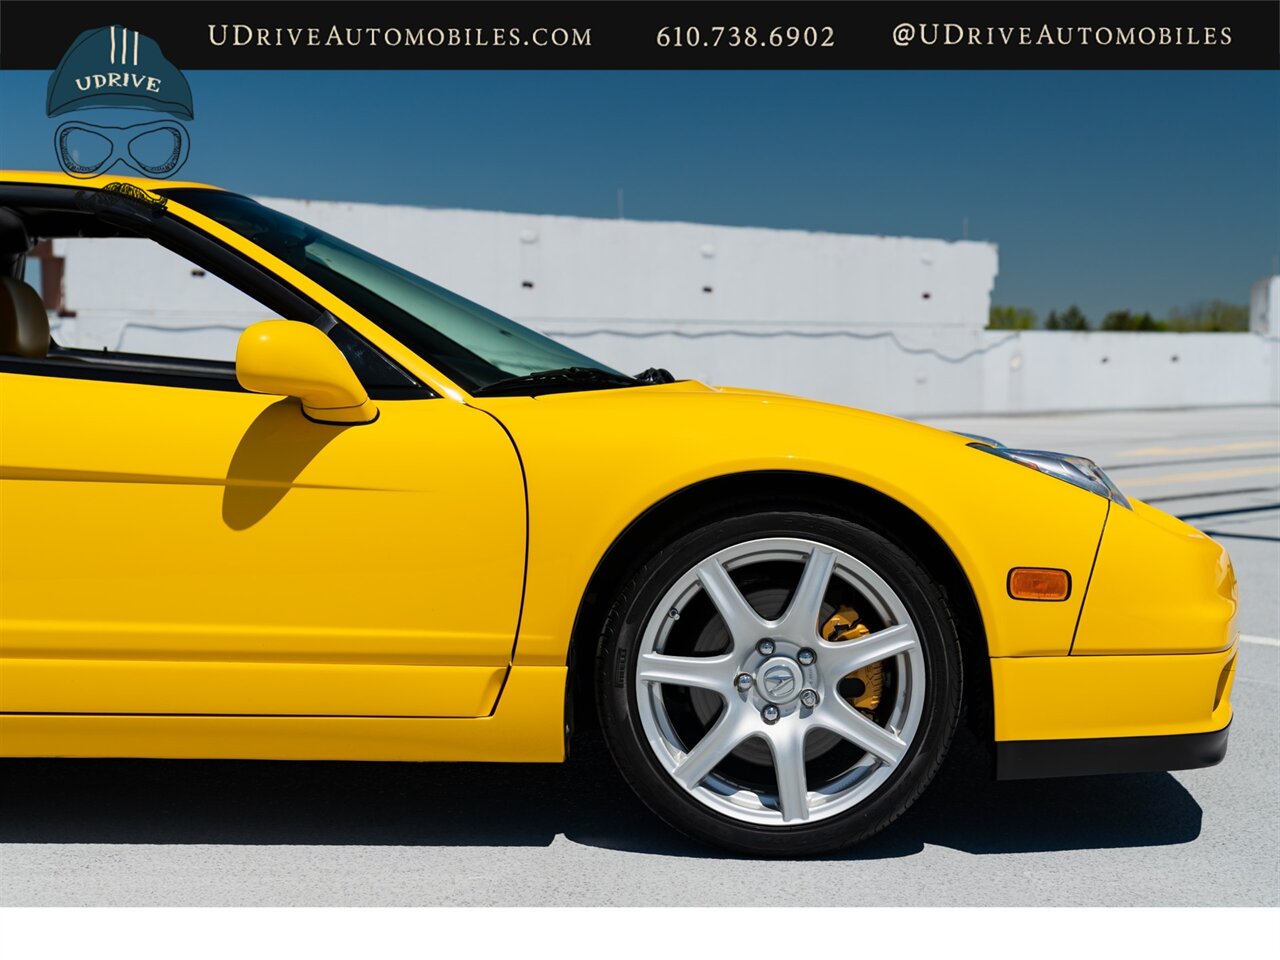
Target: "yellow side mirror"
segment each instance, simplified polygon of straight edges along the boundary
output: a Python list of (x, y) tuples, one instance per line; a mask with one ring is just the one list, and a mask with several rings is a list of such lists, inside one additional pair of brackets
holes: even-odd
[(299, 398), (307, 418), (324, 423), (343, 424), (365, 424), (377, 419), (378, 411), (346, 359), (334, 343), (317, 328), (305, 323), (285, 320), (268, 320), (251, 325), (243, 331), (236, 350), (236, 375), (240, 385), (251, 392)]

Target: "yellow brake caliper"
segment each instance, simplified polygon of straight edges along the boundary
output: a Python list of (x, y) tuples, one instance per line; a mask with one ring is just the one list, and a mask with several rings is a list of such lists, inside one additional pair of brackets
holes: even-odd
[[(853, 688), (846, 696), (849, 702), (859, 710), (874, 711), (880, 704), (884, 676), (882, 663), (878, 662), (858, 669), (849, 676), (858, 683), (846, 684)], [(869, 628), (859, 622), (859, 615), (853, 607), (844, 606), (839, 608), (822, 627), (821, 632), (824, 639), (833, 642), (858, 639), (871, 633)]]

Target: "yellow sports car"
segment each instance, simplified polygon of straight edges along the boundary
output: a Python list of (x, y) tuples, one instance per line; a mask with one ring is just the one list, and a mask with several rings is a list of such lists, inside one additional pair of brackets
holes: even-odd
[[(13, 756), (522, 761), (562, 761), (577, 728), (598, 722), (624, 776), (659, 815), (688, 834), (750, 855), (809, 855), (849, 845), (889, 824), (929, 785), (964, 714), (993, 745), (997, 776), (1019, 778), (1209, 766), (1225, 755), (1236, 650), (1234, 574), (1226, 552), (1206, 535), (1124, 494), (1090, 460), (953, 434), (881, 415), (763, 392), (615, 371), (337, 238), (236, 194), (192, 184), (0, 172), (0, 631), (0, 753)], [(217, 277), (262, 308), (225, 359), (59, 344), (49, 314), (66, 330), (77, 318), (57, 306), (52, 260), (38, 279), (29, 267), (45, 240), (78, 245), (83, 259), (108, 242), (179, 257), (194, 275)]]

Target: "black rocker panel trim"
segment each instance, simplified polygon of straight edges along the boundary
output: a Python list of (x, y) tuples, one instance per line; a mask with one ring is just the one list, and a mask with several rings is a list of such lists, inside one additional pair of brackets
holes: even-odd
[(1156, 772), (1216, 766), (1226, 755), (1229, 725), (1220, 730), (1202, 733), (1159, 736), (1054, 740), (1005, 741), (996, 743), (997, 780), (1033, 779), (1118, 773)]

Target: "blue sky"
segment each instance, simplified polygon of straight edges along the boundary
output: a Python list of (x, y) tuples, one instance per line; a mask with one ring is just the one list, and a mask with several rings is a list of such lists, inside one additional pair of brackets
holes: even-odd
[[(1077, 302), (1095, 322), (1109, 309), (1165, 311), (1210, 298), (1246, 303), (1250, 283), (1276, 268), (1280, 253), (1280, 74), (1254, 72), (238, 72), (188, 71), (195, 104), (191, 157), (179, 175), (255, 194), (614, 217), (621, 186), (627, 217), (956, 239), (967, 217), (969, 237), (998, 242), (1001, 262), (993, 302), (1031, 306), (1041, 315)], [(47, 72), (0, 72), (0, 166), (53, 169), (52, 130), (43, 108)]]

